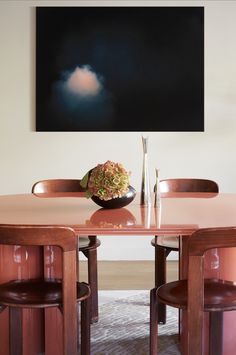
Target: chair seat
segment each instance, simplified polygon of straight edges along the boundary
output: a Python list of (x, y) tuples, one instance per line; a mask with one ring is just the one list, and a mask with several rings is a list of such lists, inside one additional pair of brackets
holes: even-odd
[[(222, 310), (227, 311), (236, 310), (236, 285), (229, 281), (213, 279), (206, 279), (204, 286), (204, 297), (205, 301), (204, 310), (207, 311), (220, 311)], [(157, 289), (157, 294), (160, 301), (163, 301), (167, 304), (174, 307), (183, 309), (187, 308), (187, 280), (180, 280), (165, 284), (161, 286)]]
[(151, 240), (151, 244), (155, 247), (157, 245), (163, 247), (169, 248), (177, 250), (179, 249), (179, 236), (158, 236), (158, 238), (154, 238)]
[[(62, 285), (61, 280), (37, 279), (32, 279), (28, 280), (14, 280), (0, 285), (0, 304), (2, 305), (16, 307), (43, 308), (59, 306), (62, 302)], [(89, 297), (90, 293), (90, 289), (87, 284), (82, 282), (77, 284), (77, 301), (82, 301)]]
[(90, 241), (89, 237), (79, 237), (79, 250), (85, 249), (93, 247), (96, 248), (101, 244), (100, 240), (96, 238), (96, 243)]

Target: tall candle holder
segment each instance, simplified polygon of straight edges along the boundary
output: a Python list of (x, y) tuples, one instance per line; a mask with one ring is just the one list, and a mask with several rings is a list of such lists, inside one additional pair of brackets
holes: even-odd
[(159, 228), (160, 228), (161, 224), (161, 198), (160, 194), (159, 177), (159, 169), (155, 169), (156, 177), (155, 187), (154, 189), (155, 193), (155, 197), (154, 204), (155, 209), (156, 227)]
[(161, 202), (160, 192), (159, 179), (159, 169), (155, 169), (156, 176), (155, 191), (155, 196), (154, 207), (159, 207)]
[(147, 149), (148, 143), (148, 137), (143, 137), (142, 135), (143, 153), (143, 157), (142, 176), (141, 191), (141, 195), (140, 204), (145, 206), (146, 205), (151, 205), (151, 197), (150, 182), (149, 178), (148, 159)]

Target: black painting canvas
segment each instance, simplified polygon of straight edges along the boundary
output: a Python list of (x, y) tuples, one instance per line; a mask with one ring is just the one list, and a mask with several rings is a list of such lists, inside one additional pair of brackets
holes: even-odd
[(204, 131), (204, 7), (37, 7), (36, 15), (36, 131)]

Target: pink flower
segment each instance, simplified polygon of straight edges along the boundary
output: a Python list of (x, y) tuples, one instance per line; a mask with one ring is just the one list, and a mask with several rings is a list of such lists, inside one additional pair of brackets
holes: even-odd
[(81, 182), (81, 186), (85, 187), (85, 179), (87, 186), (88, 198), (94, 195), (98, 197), (102, 200), (109, 200), (115, 198), (124, 196), (128, 192), (129, 188), (129, 181), (130, 173), (126, 171), (122, 164), (113, 162), (109, 160), (103, 164), (98, 164), (91, 172), (87, 180), (84, 177)]

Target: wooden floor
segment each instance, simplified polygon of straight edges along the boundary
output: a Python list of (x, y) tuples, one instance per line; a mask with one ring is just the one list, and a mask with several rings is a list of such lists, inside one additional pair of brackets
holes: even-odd
[[(98, 282), (99, 290), (142, 290), (151, 289), (154, 285), (154, 261), (98, 261)], [(176, 280), (178, 273), (178, 261), (167, 261), (167, 273), (168, 281)], [(87, 281), (87, 261), (80, 261), (80, 281)]]

